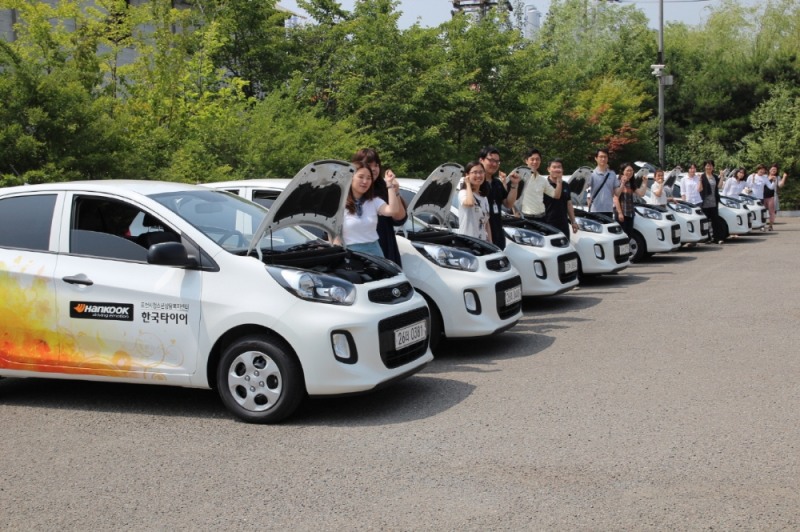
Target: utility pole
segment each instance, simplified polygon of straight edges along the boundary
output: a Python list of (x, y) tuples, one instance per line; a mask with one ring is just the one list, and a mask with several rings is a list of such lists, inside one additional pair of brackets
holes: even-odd
[(658, 83), (658, 157), (659, 167), (665, 169), (665, 113), (664, 92), (665, 86), (672, 85), (673, 79), (671, 75), (665, 75), (664, 71), (665, 67), (664, 52), (663, 26), (664, 14), (664, 0), (659, 0), (659, 17), (658, 40), (658, 48), (657, 63), (651, 66), (653, 75), (656, 76)]

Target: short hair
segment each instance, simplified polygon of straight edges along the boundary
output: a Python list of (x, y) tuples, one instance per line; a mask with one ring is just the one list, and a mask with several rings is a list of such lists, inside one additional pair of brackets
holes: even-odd
[(709, 164), (712, 166), (715, 166), (715, 163), (713, 159), (708, 159), (703, 162), (703, 165), (704, 167)]
[(759, 164), (756, 166), (756, 170), (758, 170), (762, 169), (766, 170), (766, 166), (763, 164)]
[(487, 157), (487, 156), (491, 154), (495, 154), (500, 155), (499, 149), (492, 145), (487, 145), (480, 150), (479, 155), (479, 159), (483, 159)]
[(524, 159), (528, 159), (529, 158), (535, 154), (539, 154), (541, 158), (541, 152), (536, 148), (530, 148), (524, 152)]
[(608, 148), (602, 147), (600, 148), (598, 148), (595, 153), (595, 157), (597, 157), (601, 152), (606, 154), (608, 157), (610, 154)]
[(548, 163), (548, 168), (553, 164), (560, 164), (562, 167), (563, 169), (563, 159), (559, 158), (552, 158)]

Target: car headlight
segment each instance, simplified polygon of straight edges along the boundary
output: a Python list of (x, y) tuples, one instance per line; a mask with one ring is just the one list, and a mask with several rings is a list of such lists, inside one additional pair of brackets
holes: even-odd
[(507, 237), (516, 243), (522, 245), (537, 247), (544, 247), (545, 243), (545, 237), (540, 233), (521, 228), (509, 226), (504, 226), (503, 228)]
[(272, 266), (267, 266), (267, 270), (274, 279), (289, 292), (302, 299), (318, 302), (342, 305), (351, 305), (355, 302), (356, 294), (355, 286), (348, 281), (332, 276), (304, 270)]
[(731, 198), (725, 197), (721, 197), (720, 199), (720, 203), (725, 206), (736, 209), (741, 208), (741, 206), (740, 202)]
[(580, 230), (593, 233), (602, 233), (602, 224), (592, 220), (585, 218), (580, 217), (576, 217), (577, 224)]
[(662, 213), (656, 210), (643, 207), (639, 206), (636, 206), (635, 209), (638, 214), (647, 218), (657, 220), (661, 220), (663, 217)]
[(434, 263), (444, 268), (455, 269), (474, 272), (478, 270), (478, 261), (475, 256), (467, 252), (451, 247), (439, 245), (414, 243), (414, 247), (419, 250), (421, 254)]
[(692, 210), (689, 206), (682, 204), (670, 203), (669, 202), (668, 207), (676, 212), (684, 214), (692, 214)]

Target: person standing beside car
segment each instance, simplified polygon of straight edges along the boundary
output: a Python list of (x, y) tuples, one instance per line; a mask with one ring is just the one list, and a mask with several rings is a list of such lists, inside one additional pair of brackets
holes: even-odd
[(570, 237), (570, 227), (573, 233), (577, 233), (578, 229), (570, 193), (567, 188), (563, 187), (563, 161), (557, 158), (550, 161), (548, 165), (548, 173), (549, 171), (548, 183), (553, 189), (559, 191), (558, 196), (552, 198), (548, 196), (542, 199), (546, 207), (545, 222), (557, 228), (568, 238)]
[(492, 237), (489, 219), (489, 212), (490, 208), (487, 197), (489, 192), (489, 186), (485, 178), (485, 169), (479, 161), (472, 161), (466, 165), (464, 179), (458, 194), (458, 208), (459, 226), (456, 233), (473, 237), (492, 242)]
[(353, 175), (345, 206), (344, 221), (341, 239), (348, 249), (383, 257), (383, 252), (380, 246), (377, 228), (379, 215), (395, 218), (404, 212), (399, 192), (399, 185), (392, 175), (386, 175), (385, 180), (388, 193), (388, 203), (377, 196), (375, 192), (372, 170), (359, 161), (351, 164), (357, 169)]
[(551, 198), (560, 198), (563, 185), (563, 180), (559, 179), (555, 188), (551, 183), (546, 176), (539, 174), (538, 170), (541, 164), (541, 154), (537, 149), (533, 148), (525, 153), (524, 161), (531, 171), (530, 177), (522, 182), (519, 186), (521, 190), (520, 207), (520, 211), (525, 218), (531, 218), (537, 220), (544, 220), (546, 213), (546, 209), (544, 199), (545, 194)]
[(746, 180), (746, 172), (744, 168), (738, 168), (733, 175), (726, 180), (722, 193), (723, 196), (731, 197), (735, 197), (742, 193), (747, 185)]
[(634, 203), (634, 193), (640, 196), (644, 196), (644, 189), (641, 187), (634, 189), (634, 168), (632, 164), (628, 163), (624, 163), (621, 167), (620, 172), (620, 185), (615, 192), (613, 200), (616, 217), (615, 220), (618, 221), (625, 233), (631, 238), (633, 238), (633, 228), (635, 212)]
[(687, 175), (682, 178), (680, 183), (681, 199), (695, 206), (701, 206), (703, 202), (703, 197), (701, 193), (702, 187), (702, 182), (699, 176), (696, 175), (696, 165), (693, 163), (689, 163), (687, 171)]
[(663, 169), (656, 169), (654, 176), (654, 181), (651, 189), (653, 204), (664, 206), (670, 201), (664, 184), (665, 178)]
[(781, 180), (778, 180), (779, 167), (777, 163), (773, 163), (770, 168), (768, 174), (768, 181), (770, 186), (765, 186), (764, 191), (764, 204), (767, 208), (769, 213), (769, 225), (768, 230), (772, 232), (777, 209), (777, 202), (778, 190), (784, 186), (788, 175), (785, 171)]
[(608, 167), (609, 157), (609, 151), (603, 147), (597, 150), (595, 155), (596, 167), (590, 176), (589, 181), (590, 195), (587, 199), (587, 207), (589, 211), (605, 215), (613, 219), (613, 212), (614, 196), (616, 191), (619, 186), (619, 181), (616, 174)]
[(512, 210), (517, 198), (517, 188), (521, 177), (515, 173), (510, 174), (506, 183), (506, 174), (499, 170), (501, 160), (499, 150), (493, 146), (486, 146), (479, 152), (479, 161), (484, 168), (486, 182), (488, 186), (488, 193), (487, 198), (490, 209), (489, 216), (490, 229), (492, 242), (501, 249), (505, 249), (505, 233), (502, 226), (502, 206)]
[(728, 236), (727, 224), (721, 218), (718, 210), (721, 187), (721, 179), (714, 173), (715, 165), (714, 160), (706, 160), (704, 163), (704, 173), (700, 176), (701, 184), (700, 193), (702, 197), (702, 203), (701, 207), (704, 213), (711, 223), (713, 231), (714, 237), (718, 244), (722, 244)]
[[(403, 225), (407, 218), (406, 207), (401, 196), (400, 200), (401, 212), (393, 217), (379, 215), (377, 227), (378, 239), (384, 257), (395, 262), (398, 266), (402, 266), (400, 254), (396, 238), (395, 227)], [(361, 164), (370, 169), (373, 177), (375, 195), (385, 202), (389, 203), (389, 192), (382, 171), (382, 164), (377, 151), (371, 148), (363, 148), (353, 155), (351, 162)], [(391, 169), (386, 169), (385, 174), (387, 178), (394, 179), (395, 176)]]

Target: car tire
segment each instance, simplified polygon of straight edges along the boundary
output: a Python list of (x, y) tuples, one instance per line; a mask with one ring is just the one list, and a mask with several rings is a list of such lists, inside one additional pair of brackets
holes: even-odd
[(646, 256), (646, 244), (644, 238), (638, 232), (634, 232), (630, 240), (631, 254), (630, 261), (635, 263), (643, 260)]
[(305, 395), (304, 382), (301, 365), (295, 356), (285, 344), (266, 335), (254, 335), (241, 338), (228, 346), (221, 357), (217, 370), (217, 390), (226, 408), (237, 417), (247, 422), (256, 423), (276, 423), (290, 416), (299, 406)]
[(420, 292), (423, 296), (429, 308), (430, 312), (429, 346), (432, 352), (435, 352), (439, 346), (444, 335), (443, 319), (439, 310), (435, 303), (425, 294)]

